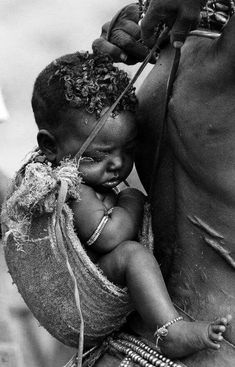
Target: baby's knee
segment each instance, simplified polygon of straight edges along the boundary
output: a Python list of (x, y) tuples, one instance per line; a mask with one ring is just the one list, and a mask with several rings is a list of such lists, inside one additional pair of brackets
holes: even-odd
[(134, 241), (124, 241), (123, 243), (119, 245), (119, 250), (122, 255), (125, 259), (127, 261), (128, 261), (134, 257), (141, 256), (142, 256), (146, 253), (149, 253), (149, 250), (142, 245), (138, 242)]
[(123, 286), (126, 285), (126, 272), (132, 259), (136, 259), (137, 254), (143, 253), (144, 247), (135, 241), (125, 241), (118, 245), (114, 250), (107, 254), (101, 257), (97, 263), (106, 275), (108, 279), (116, 284)]

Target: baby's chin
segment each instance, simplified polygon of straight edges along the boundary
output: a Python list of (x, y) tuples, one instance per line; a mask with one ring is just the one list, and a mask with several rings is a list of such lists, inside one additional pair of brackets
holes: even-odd
[(95, 187), (93, 188), (98, 192), (103, 193), (111, 190), (118, 186), (121, 183), (120, 180), (110, 180), (112, 181), (108, 181), (100, 185), (98, 185)]

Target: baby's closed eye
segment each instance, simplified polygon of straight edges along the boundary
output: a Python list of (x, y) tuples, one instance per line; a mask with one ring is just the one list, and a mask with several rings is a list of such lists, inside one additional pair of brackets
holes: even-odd
[(82, 158), (82, 162), (89, 163), (99, 162), (103, 160), (107, 155), (107, 153), (98, 151), (94, 152), (85, 154), (87, 155), (83, 157)]
[(84, 156), (85, 157), (81, 157), (81, 162), (84, 163), (89, 163), (94, 162), (93, 158), (92, 157)]

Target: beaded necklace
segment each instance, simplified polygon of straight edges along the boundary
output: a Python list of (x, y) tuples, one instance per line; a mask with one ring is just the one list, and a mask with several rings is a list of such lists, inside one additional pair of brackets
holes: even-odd
[[(216, 31), (221, 31), (227, 23), (230, 18), (235, 12), (235, 5), (234, 0), (208, 0), (205, 6), (201, 10), (200, 17), (199, 28), (203, 28)], [(139, 8), (140, 19), (143, 17), (147, 10), (150, 2), (150, 0), (138, 0)]]
[(155, 346), (147, 344), (145, 341), (130, 335), (123, 333), (116, 340), (114, 339), (109, 341), (109, 347), (113, 348), (126, 356), (119, 366), (120, 367), (127, 367), (132, 366), (132, 363), (139, 365), (137, 366), (146, 367), (182, 367), (183, 365), (173, 361), (159, 353), (159, 352)]

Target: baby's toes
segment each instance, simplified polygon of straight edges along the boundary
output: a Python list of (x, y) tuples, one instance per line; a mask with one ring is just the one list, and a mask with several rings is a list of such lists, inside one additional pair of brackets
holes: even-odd
[(220, 335), (216, 334), (212, 334), (210, 337), (210, 339), (208, 339), (207, 344), (209, 348), (216, 349), (216, 350), (220, 348), (220, 346), (219, 342), (223, 340), (223, 337)]
[(213, 332), (212, 331), (209, 335), (210, 340), (216, 343), (219, 342), (221, 342), (223, 339), (223, 337), (221, 333)]
[(208, 347), (212, 348), (213, 349), (219, 349), (220, 347), (219, 341), (220, 343), (223, 339), (222, 333), (225, 328), (226, 327), (222, 325), (218, 325), (210, 324), (208, 327)]
[(215, 323), (223, 325), (226, 327), (230, 322), (232, 318), (232, 316), (228, 314), (229, 315), (227, 315), (224, 317), (218, 318), (215, 322)]
[(227, 328), (223, 325), (219, 324), (212, 324), (209, 329), (209, 334), (210, 332), (213, 333), (217, 333), (215, 334), (224, 333), (226, 329)]

